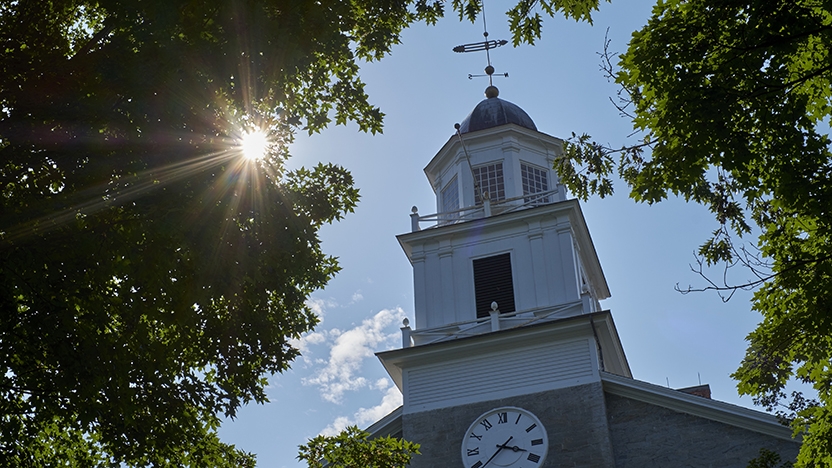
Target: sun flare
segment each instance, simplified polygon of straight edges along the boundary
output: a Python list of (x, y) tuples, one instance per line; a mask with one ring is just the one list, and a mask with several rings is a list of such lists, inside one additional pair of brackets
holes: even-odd
[(259, 130), (253, 130), (244, 135), (241, 141), (241, 148), (244, 157), (249, 160), (257, 160), (262, 159), (266, 154), (270, 143), (266, 134)]

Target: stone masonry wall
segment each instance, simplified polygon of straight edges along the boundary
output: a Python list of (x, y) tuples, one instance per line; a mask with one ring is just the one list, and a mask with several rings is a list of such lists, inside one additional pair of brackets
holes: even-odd
[(611, 394), (606, 394), (606, 405), (616, 467), (621, 468), (689, 467), (704, 468), (745, 468), (749, 460), (759, 455), (760, 448), (764, 448), (779, 453), (783, 460), (794, 461), (799, 449), (799, 442), (776, 438), (737, 427)]
[(415, 468), (462, 467), (461, 444), (465, 433), (471, 423), (483, 413), (500, 406), (513, 406), (523, 408), (535, 414), (545, 426), (549, 440), (549, 448), (544, 467), (614, 467), (612, 447), (609, 436), (603, 390), (600, 382), (521, 396), (403, 415), (403, 438), (421, 444), (421, 455), (415, 457), (411, 465)]

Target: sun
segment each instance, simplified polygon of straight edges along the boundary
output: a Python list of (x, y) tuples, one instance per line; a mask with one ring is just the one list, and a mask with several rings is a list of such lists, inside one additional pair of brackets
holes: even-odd
[(262, 159), (267, 153), (270, 143), (266, 133), (260, 130), (254, 130), (246, 133), (241, 139), (240, 146), (244, 157), (247, 159), (252, 161)]

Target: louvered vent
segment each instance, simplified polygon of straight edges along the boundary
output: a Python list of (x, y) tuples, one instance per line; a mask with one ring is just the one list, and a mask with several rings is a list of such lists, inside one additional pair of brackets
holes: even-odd
[(515, 308), (510, 253), (473, 260), (474, 280), (477, 318), (489, 317), (492, 302), (497, 302), (501, 313), (515, 312)]

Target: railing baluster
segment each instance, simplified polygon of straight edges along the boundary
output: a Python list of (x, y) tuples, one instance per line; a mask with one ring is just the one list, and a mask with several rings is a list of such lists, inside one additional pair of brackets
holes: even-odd
[[(485, 200), (483, 205), (466, 207), (455, 210), (420, 216), (417, 207), (412, 207), (411, 222), (412, 233), (421, 230), (420, 223), (425, 222), (436, 222), (432, 227), (453, 224), (483, 217), (489, 217), (495, 209), (499, 213), (504, 213), (526, 208), (530, 208), (546, 204), (553, 203), (549, 197), (557, 193), (558, 188), (544, 192), (540, 192), (511, 198), (496, 202)], [(519, 200), (523, 200), (522, 204), (513, 204)]]

